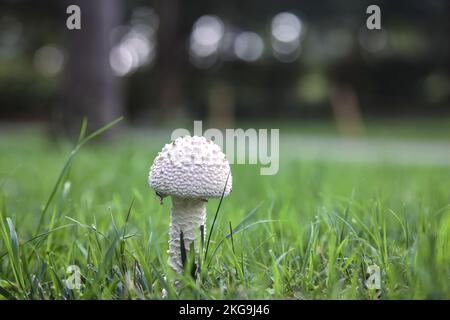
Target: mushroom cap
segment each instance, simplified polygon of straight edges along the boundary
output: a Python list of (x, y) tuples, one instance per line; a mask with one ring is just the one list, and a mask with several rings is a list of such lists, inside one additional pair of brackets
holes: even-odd
[(225, 197), (230, 193), (232, 186), (232, 178), (229, 163), (221, 149), (218, 145), (204, 137), (194, 136), (186, 136), (178, 138), (171, 143), (165, 145), (162, 150), (155, 159), (149, 173), (149, 184), (161, 197), (168, 196), (175, 196), (192, 199), (197, 198), (204, 199), (221, 197), (223, 192)]

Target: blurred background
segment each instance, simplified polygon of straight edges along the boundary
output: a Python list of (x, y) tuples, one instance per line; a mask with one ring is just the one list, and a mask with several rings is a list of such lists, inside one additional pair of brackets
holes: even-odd
[[(339, 134), (355, 136), (364, 134), (364, 123), (376, 119), (445, 119), (450, 115), (449, 20), (450, 4), (447, 0), (409, 1), (302, 1), (296, 0), (200, 1), (161, 0), (157, 1), (81, 0), (62, 1), (0, 0), (0, 126), (21, 123), (43, 123), (51, 134), (72, 133), (79, 130), (81, 119), (86, 115), (92, 128), (101, 126), (122, 115), (130, 126), (151, 128), (191, 123), (193, 119), (204, 120), (210, 128), (236, 127), (238, 123), (269, 123), (268, 127), (328, 120)], [(366, 25), (366, 8), (372, 4), (380, 5), (382, 30), (367, 30)], [(68, 30), (66, 9), (71, 3), (81, 7), (81, 30)]]

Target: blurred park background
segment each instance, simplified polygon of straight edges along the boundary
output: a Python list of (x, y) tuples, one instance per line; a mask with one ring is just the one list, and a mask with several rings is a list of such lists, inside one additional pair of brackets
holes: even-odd
[[(447, 130), (450, 107), (449, 1), (443, 0), (419, 1), (293, 1), (289, 0), (213, 1), (200, 0), (194, 3), (177, 0), (144, 1), (96, 0), (51, 1), (0, 0), (0, 126), (35, 123), (45, 124), (51, 134), (78, 132), (82, 117), (86, 116), (93, 129), (124, 115), (128, 125), (149, 128), (182, 124), (191, 125), (194, 119), (205, 121), (208, 127), (225, 128), (237, 127), (239, 123), (264, 123), (263, 127), (305, 127), (309, 123), (328, 123), (340, 135), (360, 136), (365, 134), (365, 123), (375, 120), (396, 120), (415, 119), (409, 127), (426, 132), (431, 126)], [(71, 3), (81, 7), (81, 30), (68, 30), (66, 9)], [(381, 8), (381, 30), (368, 30), (366, 8), (375, 3)], [(398, 130), (397, 121), (381, 131)], [(421, 120), (439, 124), (422, 127)]]

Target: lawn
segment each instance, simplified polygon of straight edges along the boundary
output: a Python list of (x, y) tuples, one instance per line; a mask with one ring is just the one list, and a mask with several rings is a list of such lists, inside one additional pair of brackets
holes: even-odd
[[(211, 238), (209, 251), (202, 264), (202, 270), (195, 281), (189, 274), (182, 276), (176, 290), (173, 281), (175, 276), (167, 266), (167, 248), (170, 202), (167, 198), (162, 205), (147, 184), (148, 171), (154, 157), (170, 136), (141, 132), (130, 132), (110, 144), (100, 144), (94, 139), (79, 149), (69, 163), (53, 196), (52, 192), (75, 142), (51, 141), (39, 129), (20, 132), (10, 130), (0, 135), (0, 299), (160, 299), (162, 290), (167, 290), (170, 298), (205, 299), (429, 299), (450, 299), (450, 166), (421, 166), (378, 163), (339, 162), (285, 158), (281, 149), (279, 174), (272, 176), (261, 176), (257, 165), (232, 165), (233, 193), (223, 200)], [(380, 269), (381, 290), (367, 288), (366, 273), (374, 268)], [(81, 275), (81, 289), (69, 289), (67, 280), (73, 274), (69, 266), (79, 268)], [(208, 202), (208, 233), (219, 203), (219, 199)]]

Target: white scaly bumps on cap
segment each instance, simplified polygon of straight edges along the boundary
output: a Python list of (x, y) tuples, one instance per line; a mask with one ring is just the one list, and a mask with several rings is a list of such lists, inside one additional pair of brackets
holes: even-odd
[[(178, 138), (171, 143), (165, 145), (154, 161), (149, 174), (149, 184), (160, 196), (177, 196), (183, 198), (214, 198), (221, 197), (223, 192), (225, 197), (230, 193), (232, 184), (232, 176), (228, 176), (230, 172), (230, 167), (225, 155), (218, 145), (204, 137), (194, 136), (185, 136)], [(224, 193), (224, 188), (228, 177), (228, 181)]]
[(161, 199), (167, 196), (171, 197), (172, 203), (169, 231), (169, 266), (178, 273), (182, 273), (184, 268), (181, 256), (181, 234), (183, 235), (184, 247), (188, 252), (194, 242), (196, 262), (198, 262), (198, 250), (201, 246), (199, 236), (201, 225), (206, 235), (206, 202), (208, 198), (216, 198), (229, 195), (232, 188), (232, 178), (229, 164), (225, 155), (217, 144), (203, 137), (195, 136), (187, 136), (178, 138), (171, 143), (165, 145), (154, 161), (149, 173), (149, 184)]

